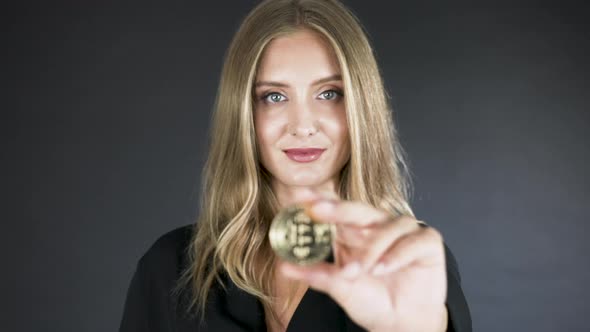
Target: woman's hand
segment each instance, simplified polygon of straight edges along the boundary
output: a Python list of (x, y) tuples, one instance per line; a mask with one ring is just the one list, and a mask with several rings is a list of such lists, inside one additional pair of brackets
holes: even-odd
[(311, 266), (300, 266), (282, 262), (280, 268), (287, 277), (307, 282), (312, 288), (327, 293), (345, 310), (349, 317), (359, 325), (370, 331), (445, 331), (447, 324), (447, 313), (445, 305), (447, 287), (444, 248), (442, 238), (439, 232), (430, 227), (421, 227), (416, 219), (406, 216), (393, 218), (387, 213), (364, 203), (329, 199), (317, 199), (306, 205), (313, 220), (335, 224), (337, 230), (333, 245), (335, 264), (323, 263)]

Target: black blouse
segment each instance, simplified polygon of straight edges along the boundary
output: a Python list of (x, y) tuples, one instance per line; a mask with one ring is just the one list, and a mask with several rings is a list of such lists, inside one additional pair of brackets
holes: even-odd
[[(265, 319), (263, 306), (258, 299), (235, 286), (229, 278), (225, 277), (226, 290), (216, 284), (211, 290), (205, 311), (205, 318), (202, 322), (198, 317), (185, 314), (186, 296), (173, 296), (172, 291), (181, 272), (188, 262), (186, 251), (192, 235), (192, 225), (187, 225), (166, 233), (154, 243), (139, 261), (128, 290), (119, 332), (164, 332), (227, 331), (266, 331)], [(289, 323), (287, 331), (362, 331), (329, 296), (310, 288), (304, 295)], [(447, 269), (448, 290), (446, 303), (449, 314), (448, 331), (466, 332), (472, 330), (470, 312), (460, 285), (460, 278), (456, 261), (449, 249), (445, 246)]]

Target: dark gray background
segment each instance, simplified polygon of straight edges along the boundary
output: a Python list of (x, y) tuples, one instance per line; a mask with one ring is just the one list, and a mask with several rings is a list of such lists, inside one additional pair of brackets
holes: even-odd
[[(98, 1), (60, 1), (10, 10), (9, 30), (11, 37), (5, 51), (14, 58), (8, 62), (9, 113), (18, 112), (16, 126), (4, 122), (15, 143), (16, 172), (5, 182), (14, 189), (9, 202), (16, 198), (17, 222), (7, 222), (4, 294), (3, 331), (114, 331), (118, 326), (127, 287), (139, 256), (164, 232), (192, 222), (196, 214), (199, 178), (205, 155), (208, 123), (225, 50), (240, 21), (256, 1), (222, 1), (132, 5)], [(471, 307), (475, 331), (587, 331), (590, 270), (587, 257), (589, 185), (587, 171), (590, 167), (589, 138), (589, 15), (584, 5), (564, 4), (548, 6), (495, 3), (460, 5), (445, 2), (383, 1), (346, 1), (361, 19), (371, 36), (392, 100), (402, 141), (410, 157), (415, 183), (413, 205), (418, 217), (440, 229), (458, 259), (463, 277), (463, 287)]]

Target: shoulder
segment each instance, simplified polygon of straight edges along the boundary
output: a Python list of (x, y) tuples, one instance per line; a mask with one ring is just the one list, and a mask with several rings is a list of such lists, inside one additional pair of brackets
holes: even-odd
[(147, 250), (138, 261), (135, 272), (131, 280), (127, 293), (123, 314), (119, 331), (169, 331), (171, 326), (177, 325), (176, 310), (176, 299), (173, 294), (178, 278), (187, 263), (187, 251), (192, 237), (193, 225), (186, 225), (170, 231), (160, 236)]
[(139, 260), (137, 268), (152, 275), (164, 274), (177, 275), (187, 262), (187, 250), (193, 236), (194, 224), (179, 227), (167, 232), (156, 239)]
[(457, 261), (455, 257), (448, 246), (444, 243), (447, 273), (447, 297), (446, 301), (449, 317), (449, 329), (446, 331), (463, 332), (472, 331), (472, 324), (470, 310), (461, 285), (461, 278)]

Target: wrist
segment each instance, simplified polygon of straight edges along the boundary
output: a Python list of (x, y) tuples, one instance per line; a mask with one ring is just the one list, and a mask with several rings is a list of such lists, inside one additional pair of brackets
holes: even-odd
[[(447, 305), (444, 305), (441, 310), (438, 316), (436, 321), (437, 323), (432, 324), (430, 328), (428, 330), (433, 327), (432, 331), (441, 332), (446, 332), (448, 327), (449, 319), (448, 310), (446, 306)], [(375, 332), (388, 331), (396, 330), (396, 328), (388, 327), (383, 327), (383, 326), (379, 328), (374, 328), (370, 329), (371, 332)], [(399, 326), (396, 327), (399, 328)], [(424, 325), (423, 328), (425, 327)]]

